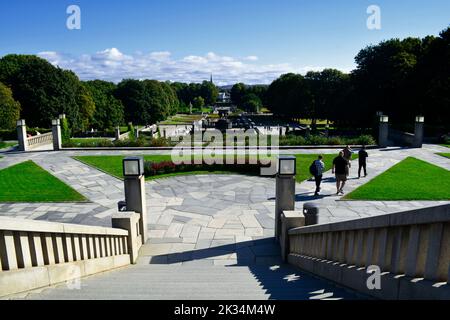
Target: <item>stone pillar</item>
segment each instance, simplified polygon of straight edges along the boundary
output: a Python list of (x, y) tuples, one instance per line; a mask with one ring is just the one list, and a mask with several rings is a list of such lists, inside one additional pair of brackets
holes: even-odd
[(388, 144), (389, 124), (389, 118), (386, 116), (382, 115), (379, 119), (379, 134), (378, 143), (379, 147), (384, 148), (386, 148)]
[(295, 208), (295, 176), (283, 176), (278, 174), (276, 178), (276, 192), (275, 215), (275, 237), (278, 242), (281, 236), (281, 216), (284, 211), (293, 211)]
[(26, 127), (25, 120), (23, 119), (17, 121), (17, 133), (19, 148), (20, 151), (28, 151), (28, 144)]
[(118, 125), (115, 129), (115, 140), (120, 140), (120, 128)]
[(61, 125), (60, 119), (54, 119), (56, 120), (52, 120), (52, 127), (53, 145), (53, 149), (56, 151), (61, 150), (62, 146), (62, 142)]
[(415, 126), (415, 133), (413, 147), (416, 148), (422, 148), (424, 135), (424, 117), (422, 116), (418, 116), (416, 117)]
[(145, 182), (145, 178), (144, 174), (139, 176), (125, 176), (124, 180), (125, 194), (126, 207), (127, 211), (133, 211), (140, 214), (140, 218), (139, 227), (142, 238), (142, 243), (145, 244), (147, 240), (147, 216), (146, 205)]
[(135, 127), (135, 135), (136, 139), (139, 138), (139, 128), (137, 127)]

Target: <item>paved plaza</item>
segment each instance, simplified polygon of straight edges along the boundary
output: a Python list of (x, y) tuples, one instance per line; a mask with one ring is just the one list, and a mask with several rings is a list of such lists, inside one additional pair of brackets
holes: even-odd
[[(274, 239), (275, 179), (263, 177), (228, 174), (212, 175), (179, 176), (146, 182), (149, 240), (141, 249), (137, 265), (82, 280), (82, 291), (68, 291), (64, 285), (55, 290), (46, 290), (20, 296), (35, 299), (73, 299), (91, 297), (118, 299), (125, 297), (109, 285), (139, 288), (135, 294), (126, 297), (152, 299), (171, 298), (207, 299), (212, 296), (216, 299), (325, 299), (358, 298), (354, 294), (312, 277), (291, 266), (281, 263), (280, 250)], [(0, 159), (0, 169), (28, 160), (32, 160), (85, 196), (89, 200), (84, 203), (0, 203), (0, 216), (92, 225), (111, 226), (111, 215), (117, 214), (117, 202), (124, 199), (123, 181), (73, 159), (74, 155), (115, 155), (162, 154), (168, 151), (81, 151), (47, 152), (43, 151), (31, 153), (3, 153), (4, 158)], [(301, 210), (305, 202), (315, 202), (320, 208), (319, 224), (371, 216), (446, 203), (441, 201), (342, 201), (335, 193), (335, 183), (330, 170), (324, 174), (321, 197), (313, 197), (314, 181), (306, 181), (296, 185), (296, 208)], [(422, 149), (396, 149), (369, 150), (368, 178), (356, 179), (357, 162), (353, 163), (345, 191), (350, 192), (409, 156), (416, 157), (450, 170), (450, 161), (434, 153), (445, 151), (444, 147), (427, 145)], [(306, 153), (337, 153), (334, 149), (324, 150), (285, 150), (285, 154)], [(146, 281), (132, 281), (144, 277)], [(189, 292), (184, 292), (183, 288), (188, 288)]]
[[(146, 183), (149, 231), (149, 241), (141, 250), (141, 263), (173, 263), (222, 265), (275, 262), (279, 260), (278, 248), (272, 243), (260, 243), (264, 239), (273, 238), (274, 232), (275, 180), (270, 178), (230, 174), (226, 175), (190, 175), (154, 180)], [(32, 160), (85, 196), (89, 201), (85, 203), (0, 203), (0, 215), (8, 217), (92, 225), (111, 226), (111, 215), (117, 213), (117, 202), (124, 198), (122, 181), (73, 159), (74, 155), (161, 154), (168, 151), (81, 151), (47, 152), (43, 151), (32, 153), (3, 153), (4, 158), (0, 160), (0, 168), (5, 168), (26, 160)], [(314, 181), (306, 181), (296, 186), (296, 208), (301, 210), (304, 202), (316, 202), (320, 208), (319, 224), (377, 215), (441, 204), (446, 201), (342, 201), (335, 193), (335, 182), (330, 170), (324, 174), (321, 197), (313, 197)], [(444, 147), (428, 145), (421, 149), (403, 149), (395, 148), (369, 151), (370, 155), (368, 165), (369, 174), (367, 178), (357, 179), (357, 161), (353, 164), (345, 191), (350, 192), (409, 156), (416, 157), (450, 170), (450, 161), (434, 153), (445, 151)], [(337, 153), (331, 150), (285, 150), (285, 154), (306, 153)]]

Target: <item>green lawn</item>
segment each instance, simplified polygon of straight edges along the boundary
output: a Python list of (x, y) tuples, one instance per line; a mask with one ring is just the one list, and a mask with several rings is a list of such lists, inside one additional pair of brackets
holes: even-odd
[(0, 141), (0, 149), (8, 148), (13, 146), (17, 145), (17, 142), (6, 142)]
[(360, 200), (450, 200), (450, 171), (420, 160), (415, 158), (409, 157), (366, 184), (360, 187), (345, 197), (345, 199)]
[[(84, 163), (97, 168), (118, 178), (123, 178), (122, 171), (122, 161), (125, 156), (78, 156), (74, 158)], [(297, 172), (296, 181), (301, 182), (310, 178), (309, 167), (313, 160), (317, 159), (317, 155), (296, 155), (297, 161)], [(155, 179), (174, 176), (182, 175), (212, 173), (209, 171), (194, 171), (190, 172), (180, 172), (172, 173), (149, 177), (146, 179)], [(158, 162), (171, 160), (171, 155), (148, 155), (143, 158), (148, 161)], [(327, 170), (331, 169), (333, 159), (337, 156), (334, 154), (324, 154), (324, 162)], [(214, 173), (228, 173), (230, 172), (219, 171)], [(358, 155), (353, 155), (354, 160)]]
[(70, 202), (87, 201), (84, 197), (76, 191), (31, 161), (28, 161), (0, 170), (0, 202)]
[(443, 146), (449, 148), (450, 148), (450, 144), (443, 144), (440, 146)]
[(448, 158), (450, 158), (450, 153), (438, 153), (438, 155)]

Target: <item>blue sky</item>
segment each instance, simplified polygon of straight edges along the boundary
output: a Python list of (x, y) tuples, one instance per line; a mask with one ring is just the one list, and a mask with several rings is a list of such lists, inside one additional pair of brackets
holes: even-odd
[[(251, 83), (268, 83), (282, 73), (290, 71), (302, 73), (331, 66), (349, 72), (354, 66), (354, 57), (362, 47), (393, 37), (436, 35), (450, 24), (450, 0), (432, 0), (426, 1), (408, 0), (320, 0), (155, 0), (18, 0), (10, 1), (0, 0), (0, 56), (10, 53), (37, 54), (62, 67), (72, 69), (83, 79), (100, 78), (117, 82), (124, 77), (149, 78), (165, 80), (200, 81), (212, 73), (218, 84), (232, 83), (240, 80)], [(66, 8), (73, 4), (81, 8), (81, 30), (67, 30), (66, 25)], [(366, 27), (367, 7), (374, 4), (381, 8), (381, 30), (370, 30)]]

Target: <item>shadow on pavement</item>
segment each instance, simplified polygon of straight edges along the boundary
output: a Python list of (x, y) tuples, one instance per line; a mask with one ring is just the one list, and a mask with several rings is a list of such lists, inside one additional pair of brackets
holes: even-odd
[(308, 300), (312, 299), (316, 300), (325, 299), (359, 299), (353, 292), (335, 286), (330, 282), (310, 275), (291, 265), (284, 264), (281, 259), (279, 246), (275, 241), (274, 237), (255, 240), (218, 246), (210, 248), (200, 249), (151, 257), (148, 264), (161, 264), (166, 265), (175, 264), (180, 262), (187, 266), (199, 266), (199, 273), (203, 270), (207, 273), (207, 269), (201, 269), (202, 266), (212, 266), (214, 264), (225, 266), (228, 268), (243, 267), (247, 267), (249, 271), (265, 292), (270, 296), (269, 299), (284, 300)]

